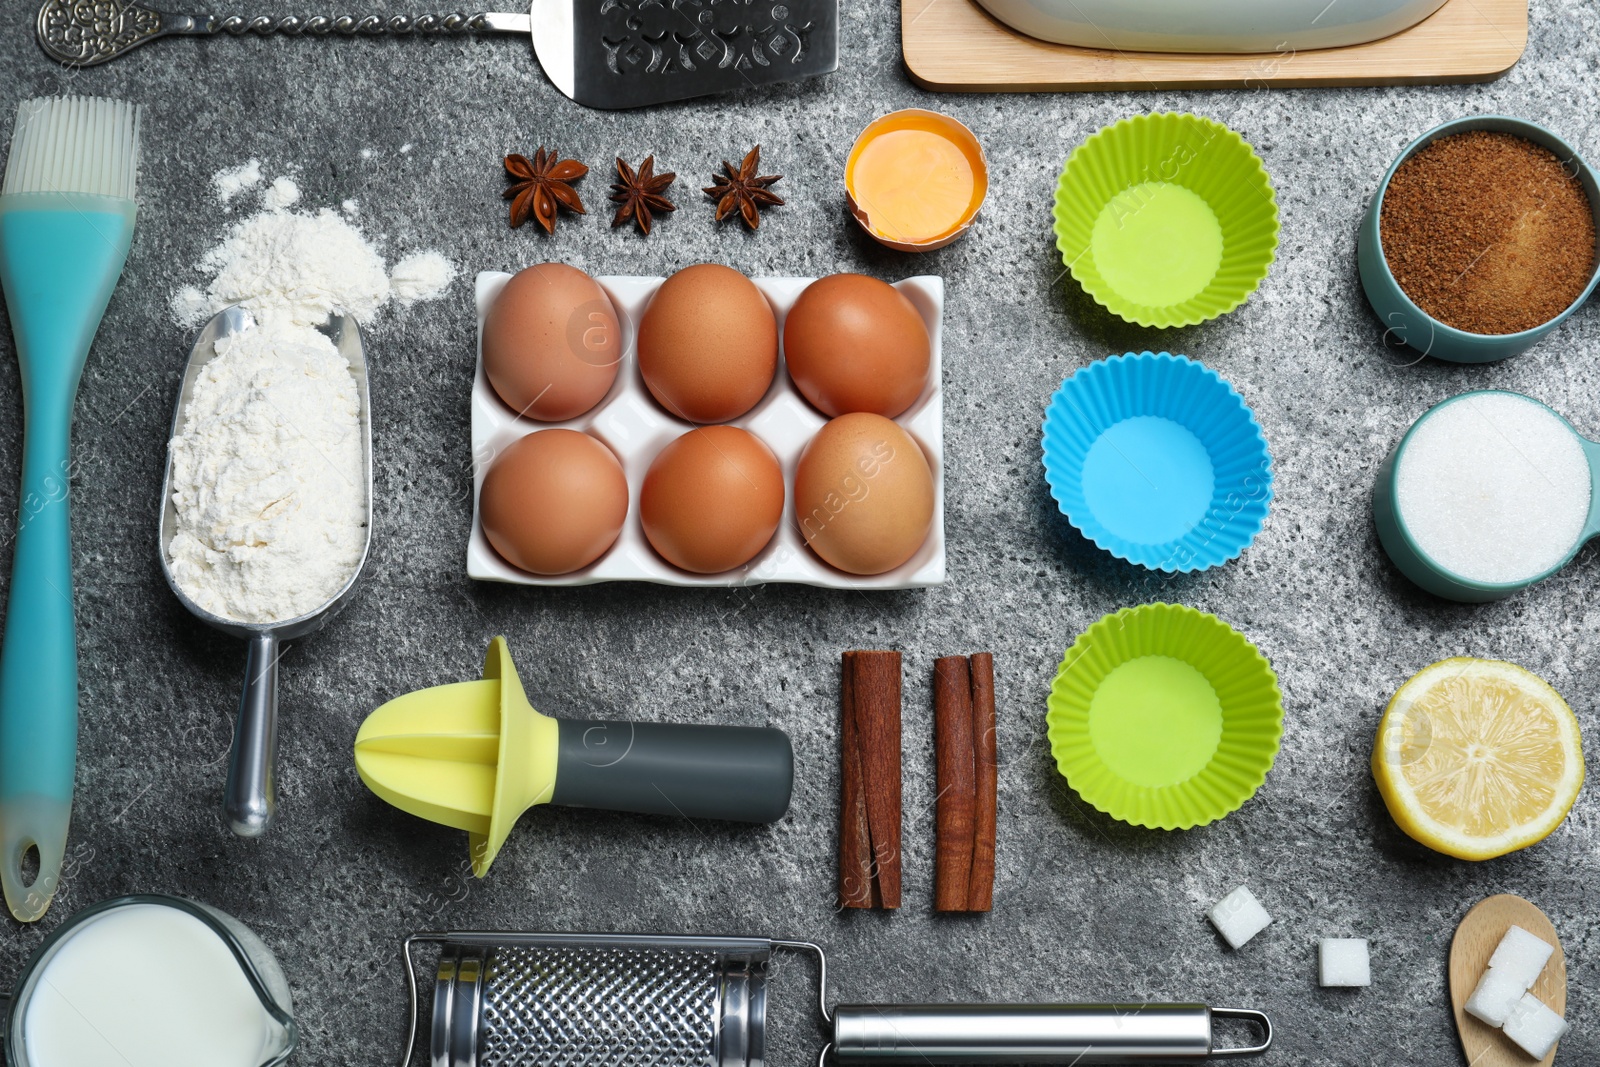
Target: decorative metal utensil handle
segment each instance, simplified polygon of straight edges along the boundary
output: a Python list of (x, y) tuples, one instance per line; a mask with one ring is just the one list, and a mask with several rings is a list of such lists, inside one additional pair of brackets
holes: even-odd
[(442, 34), (479, 31), (487, 28), (488, 13), (467, 14), (452, 13), (448, 14), (425, 14), (414, 18), (406, 15), (378, 16), (284, 16), (280, 17), (260, 16), (248, 18), (236, 15), (217, 20), (214, 16), (206, 20), (215, 24), (212, 32), (222, 32), (237, 36), (249, 33), (265, 36), (276, 34), (325, 36), (329, 34), (353, 35), (370, 35), (424, 33)]
[(56, 61), (76, 67), (102, 64), (156, 38), (174, 35), (207, 36), (226, 34), (237, 37), (248, 35), (328, 36), (435, 35), (481, 32), (529, 32), (529, 16), (485, 12), (378, 16), (192, 16), (160, 12), (133, 0), (45, 0), (38, 17), (35, 34), (42, 49)]

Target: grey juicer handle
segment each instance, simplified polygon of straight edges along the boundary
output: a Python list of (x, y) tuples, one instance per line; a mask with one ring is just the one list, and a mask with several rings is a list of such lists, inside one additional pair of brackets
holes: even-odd
[[(840, 1063), (916, 1062), (922, 1064), (1062, 1064), (1155, 1063), (1258, 1054), (1267, 1050), (1272, 1040), (1271, 1023), (1264, 1013), (1243, 1009), (1212, 1009), (1198, 1004), (1046, 1004), (1034, 1005), (922, 1004), (918, 1005), (840, 1005), (833, 1012), (833, 1054)], [(1217, 1049), (1213, 1044), (1212, 1016), (1240, 1019), (1253, 1023), (1262, 1031), (1262, 1042), (1250, 1047)]]
[(230, 754), (224, 801), (224, 812), (232, 832), (241, 837), (259, 837), (267, 829), (275, 811), (275, 772), (277, 717), (277, 666), (280, 644), (276, 634), (259, 633), (249, 638), (246, 671)]
[(787, 734), (774, 728), (598, 720), (560, 720), (557, 774), (551, 802), (560, 805), (699, 818), (766, 823), (778, 820), (787, 812), (793, 783), (793, 751)]

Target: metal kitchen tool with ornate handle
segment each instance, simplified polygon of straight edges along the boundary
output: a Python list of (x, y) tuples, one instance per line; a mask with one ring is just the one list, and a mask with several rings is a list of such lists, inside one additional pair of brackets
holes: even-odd
[[(1272, 1023), (1262, 1012), (1191, 1004), (1035, 1004), (827, 1005), (827, 957), (815, 943), (751, 937), (456, 932), (416, 934), (406, 940), (403, 955), (410, 996), (410, 1032), (398, 1067), (409, 1067), (416, 1042), (420, 1010), (413, 946), (438, 945), (429, 1044), (431, 1067), (740, 1067), (766, 1065), (767, 980), (776, 951), (810, 953), (818, 963), (818, 1009), (831, 1034), (818, 1066), (925, 1067), (930, 1064), (1156, 1064), (1265, 1053), (1272, 1041)], [(1213, 1026), (1216, 1018), (1239, 1021), (1259, 1031), (1259, 1041), (1247, 1047), (1217, 1047)]]
[(44, 0), (35, 30), (42, 49), (56, 61), (77, 67), (106, 63), (145, 43), (166, 36), (424, 36), (490, 32), (527, 34), (548, 77), (565, 95), (586, 106), (607, 109), (636, 107), (811, 77), (837, 68), (838, 0), (532, 0), (528, 14), (492, 12), (377, 16), (228, 16), (175, 14), (158, 11), (136, 0)]

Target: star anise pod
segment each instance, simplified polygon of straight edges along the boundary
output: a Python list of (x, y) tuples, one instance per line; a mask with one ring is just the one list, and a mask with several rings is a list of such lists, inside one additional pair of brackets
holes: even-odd
[(587, 213), (578, 194), (570, 184), (588, 174), (588, 168), (575, 160), (561, 160), (556, 152), (547, 150), (541, 145), (532, 161), (519, 154), (508, 154), (504, 160), (505, 169), (516, 181), (504, 191), (504, 198), (513, 201), (510, 211), (510, 225), (514, 228), (521, 226), (531, 214), (547, 233), (553, 233), (557, 218), (558, 205), (580, 214)]
[(612, 222), (613, 228), (622, 225), (631, 218), (645, 236), (650, 234), (652, 222), (652, 211), (671, 212), (677, 208), (663, 194), (675, 179), (675, 172), (654, 173), (654, 158), (651, 154), (640, 166), (637, 173), (621, 158), (615, 159), (619, 181), (611, 185), (613, 192), (610, 199), (620, 205)]
[(758, 144), (745, 157), (737, 170), (724, 159), (722, 165), (726, 174), (713, 174), (714, 185), (703, 190), (709, 196), (718, 201), (715, 215), (716, 221), (722, 222), (737, 209), (745, 225), (751, 230), (758, 229), (760, 222), (760, 207), (765, 206), (782, 206), (785, 200), (770, 191), (770, 186), (781, 179), (781, 175), (757, 176), (761, 149)]

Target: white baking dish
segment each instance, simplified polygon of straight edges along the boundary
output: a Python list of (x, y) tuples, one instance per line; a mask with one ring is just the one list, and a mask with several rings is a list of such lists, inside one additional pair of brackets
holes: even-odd
[(977, 0), (991, 15), (1020, 32), (1047, 41), (1091, 48), (1131, 51), (1222, 53), (1287, 53), (1365, 43), (1398, 33), (1422, 21), (1442, 6), (1445, 0)]

